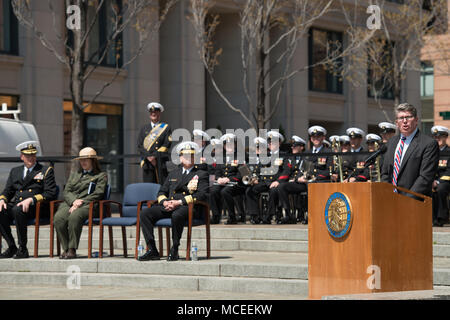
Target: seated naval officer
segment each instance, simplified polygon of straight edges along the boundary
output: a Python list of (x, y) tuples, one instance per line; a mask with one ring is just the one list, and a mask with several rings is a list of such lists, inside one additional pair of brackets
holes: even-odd
[[(89, 212), (90, 202), (94, 200), (102, 200), (104, 196), (108, 178), (106, 172), (102, 172), (100, 166), (99, 161), (103, 157), (99, 157), (94, 149), (89, 146), (80, 150), (79, 157), (73, 159), (79, 161), (77, 169), (72, 172), (64, 188), (64, 202), (60, 204), (54, 218), (54, 225), (63, 250), (60, 259), (73, 259), (77, 257), (76, 252), (78, 248), (84, 222), (89, 218)], [(94, 213), (94, 217), (98, 217), (98, 207), (96, 207)]]
[(386, 144), (391, 137), (395, 136), (396, 130), (396, 125), (388, 122), (382, 122), (378, 124), (378, 126), (380, 129), (380, 135), (382, 139), (381, 143)]
[(309, 178), (303, 177), (302, 179), (304, 183), (310, 180), (317, 182), (329, 182), (331, 178), (329, 169), (332, 164), (332, 156), (320, 156), (320, 153), (327, 153), (332, 151), (324, 145), (324, 141), (327, 133), (326, 129), (321, 126), (316, 125), (308, 128), (308, 133), (312, 144), (311, 153), (315, 154), (319, 154), (319, 156), (311, 157), (307, 157), (305, 160), (312, 162), (312, 166), (311, 170), (308, 169), (307, 175), (312, 177)]
[[(379, 156), (375, 163), (371, 164), (368, 168), (369, 174), (369, 180), (373, 182), (380, 182), (381, 180), (380, 171), (382, 167), (383, 161), (383, 156)], [(382, 138), (379, 136), (375, 134), (370, 133), (366, 135), (366, 141), (369, 153), (370, 152), (374, 152), (378, 150), (381, 146), (382, 142)]]
[(198, 154), (195, 154), (198, 158), (194, 159), (196, 160), (196, 164), (198, 168), (205, 171), (209, 171), (208, 169), (208, 165), (206, 162), (206, 157), (204, 156), (205, 148), (207, 144), (210, 140), (210, 136), (205, 132), (201, 130), (197, 129), (193, 130), (193, 136), (194, 140), (193, 141), (199, 146), (200, 150)]
[(439, 145), (439, 159), (438, 170), (433, 183), (433, 191), (432, 195), (433, 207), (433, 226), (441, 227), (446, 223), (448, 223), (449, 217), (448, 197), (450, 189), (450, 154), (449, 156), (450, 148), (447, 144), (449, 129), (443, 126), (433, 126), (431, 130), (433, 136)]
[[(279, 221), (281, 218), (277, 210), (279, 201), (278, 200), (278, 193), (276, 189), (282, 183), (287, 182), (289, 175), (289, 170), (287, 166), (287, 161), (280, 154), (280, 146), (284, 139), (283, 135), (276, 131), (269, 131), (267, 134), (267, 139), (269, 150), (269, 156), (271, 160), (268, 164), (264, 165), (260, 168), (260, 172), (257, 183), (255, 183), (247, 188), (246, 193), (247, 207), (251, 217), (251, 223), (256, 224), (261, 222), (264, 224), (271, 224), (271, 220), (272, 216), (276, 216)], [(269, 192), (268, 207), (267, 212), (262, 212), (259, 203), (259, 199), (262, 192)]]
[(351, 177), (343, 182), (366, 182), (369, 178), (369, 172), (368, 168), (365, 168), (365, 160), (367, 157), (367, 155), (361, 155), (357, 153), (365, 151), (362, 145), (363, 137), (365, 136), (365, 132), (359, 128), (352, 127), (346, 130), (347, 135), (350, 137), (351, 151), (351, 165), (353, 172), (350, 173)]
[[(290, 168), (290, 172), (288, 182), (279, 185), (278, 190), (280, 203), (287, 215), (281, 219), (280, 224), (295, 224), (297, 220), (294, 214), (294, 208), (291, 208), (289, 197), (290, 194), (298, 194), (307, 191), (306, 183), (302, 182), (298, 179), (303, 176), (303, 160), (301, 154), (305, 151), (306, 141), (300, 137), (293, 135), (291, 139), (292, 156), (288, 160), (288, 167)], [(303, 216), (299, 221), (304, 221)]]
[[(240, 204), (233, 198), (245, 192), (245, 186), (242, 184), (241, 175), (238, 168), (244, 163), (239, 163), (239, 159), (237, 157), (236, 136), (230, 133), (220, 137), (225, 148), (223, 164), (216, 165), (215, 176), (216, 179), (214, 184), (210, 188), (210, 203), (212, 214), (213, 212), (211, 223), (218, 224), (221, 218), (221, 206), (223, 201), (228, 212), (228, 218), (225, 224), (237, 224), (238, 222), (236, 217), (235, 206)], [(241, 211), (240, 215), (244, 215)]]
[[(9, 258), (14, 257), (15, 259), (28, 258), (29, 254), (27, 248), (27, 221), (35, 217), (36, 204), (44, 200), (53, 201), (57, 196), (57, 189), (55, 181), (53, 168), (41, 165), (36, 159), (37, 149), (40, 145), (35, 141), (27, 141), (16, 146), (16, 150), (21, 152), (20, 158), (23, 162), (23, 165), (11, 169), (5, 188), (0, 195), (0, 231), (8, 246), (8, 249), (0, 255), (0, 258)], [(14, 220), (15, 222), (19, 248), (18, 250), (13, 237), (10, 225)]]
[(159, 219), (170, 218), (172, 223), (172, 239), (173, 245), (167, 258), (168, 261), (175, 261), (179, 259), (178, 250), (183, 230), (188, 217), (188, 204), (197, 201), (205, 201), (207, 196), (209, 182), (208, 181), (208, 173), (195, 167), (194, 161), (195, 153), (200, 151), (197, 144), (191, 141), (187, 141), (178, 144), (175, 149), (180, 158), (181, 163), (178, 168), (170, 172), (165, 182), (162, 186), (158, 194), (158, 203), (149, 208), (144, 209), (141, 213), (140, 217), (140, 221), (146, 243), (149, 249), (145, 254), (138, 258), (138, 261), (159, 260), (159, 254), (155, 244), (154, 231), (154, 225)]

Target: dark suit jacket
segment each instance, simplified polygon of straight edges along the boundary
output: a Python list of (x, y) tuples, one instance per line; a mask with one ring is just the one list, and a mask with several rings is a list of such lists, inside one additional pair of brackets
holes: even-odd
[(0, 199), (4, 199), (7, 202), (16, 204), (32, 196), (35, 203), (45, 200), (54, 200), (57, 196), (57, 190), (55, 181), (53, 168), (36, 163), (36, 164), (31, 173), (30, 173), (23, 179), (24, 166), (22, 165), (11, 169), (4, 191), (0, 195)]
[[(433, 139), (421, 133), (419, 129), (416, 133), (403, 157), (397, 181), (399, 187), (410, 189), (412, 191), (426, 195), (431, 197), (432, 191), (432, 183), (438, 168), (439, 150), (438, 143)], [(400, 139), (400, 135), (396, 135), (389, 140), (387, 144), (387, 150), (383, 162), (383, 166), (381, 171), (382, 181), (392, 183), (394, 156), (395, 150)]]

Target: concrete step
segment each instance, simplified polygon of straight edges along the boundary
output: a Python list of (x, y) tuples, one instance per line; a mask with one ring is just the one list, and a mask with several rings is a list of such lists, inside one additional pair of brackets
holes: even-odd
[[(282, 294), (306, 296), (308, 292), (307, 254), (287, 253), (227, 252), (218, 252), (216, 256), (209, 260), (202, 258), (197, 262), (180, 260), (176, 262), (158, 261), (139, 262), (131, 258), (117, 258), (64, 260), (45, 258), (16, 260), (12, 259), (0, 259), (0, 283), (11, 285), (28, 285), (45, 286), (52, 285), (65, 286), (72, 273), (69, 268), (76, 267), (81, 273), (81, 286), (106, 286), (136, 288), (157, 288), (180, 289), (198, 291), (216, 291), (250, 293)], [(440, 258), (435, 258), (434, 281), (434, 286), (450, 286), (450, 259)]]
[[(121, 287), (178, 289), (196, 291), (220, 291), (242, 293), (261, 293), (270, 294), (297, 295), (301, 298), (305, 297), (308, 293), (308, 284), (306, 280), (263, 279), (254, 278), (230, 277), (225, 278), (219, 277), (191, 276), (178, 276), (126, 274), (104, 274), (100, 273), (92, 274), (82, 274), (79, 282), (80, 286), (108, 286), (116, 288)], [(65, 273), (33, 272), (26, 273), (20, 272), (0, 272), (0, 283), (12, 285), (51, 285), (66, 286), (70, 275)]]
[[(262, 227), (258, 226), (247, 227), (243, 225), (237, 227), (220, 225), (211, 227), (211, 250), (216, 251), (239, 250), (249, 250), (263, 252), (307, 252), (308, 248), (307, 237), (308, 239), (307, 229), (302, 225), (289, 228), (285, 226)], [(450, 232), (433, 232), (433, 255), (441, 257), (450, 257)], [(199, 250), (206, 250), (205, 232), (204, 228), (193, 228), (193, 242), (197, 243)], [(40, 231), (39, 240), (39, 245), (40, 249), (49, 249), (49, 226), (43, 226)], [(121, 229), (115, 227), (113, 230), (114, 248), (121, 251), (123, 248)], [(135, 246), (135, 228), (130, 226), (127, 230), (127, 248), (134, 250)], [(83, 228), (79, 248), (84, 249), (88, 247), (87, 241), (88, 237), (88, 233), (87, 228)], [(29, 240), (28, 245), (29, 250), (33, 248), (34, 240), (34, 228), (28, 228), (28, 235)], [(99, 234), (97, 226), (93, 233), (93, 248), (98, 250), (99, 244)], [(109, 233), (105, 229), (104, 238), (104, 249), (109, 248)], [(187, 230), (184, 230), (182, 240), (182, 246), (186, 245)], [(163, 232), (164, 245), (165, 247), (165, 232)], [(16, 233), (13, 229), (13, 236), (16, 237)], [(155, 229), (155, 235), (157, 238), (157, 232)], [(141, 239), (143, 239), (142, 231), (141, 233)]]

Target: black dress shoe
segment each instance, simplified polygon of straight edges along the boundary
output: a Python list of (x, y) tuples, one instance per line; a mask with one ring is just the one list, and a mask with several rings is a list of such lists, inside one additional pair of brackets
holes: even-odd
[(260, 223), (260, 219), (256, 217), (252, 217), (250, 222), (252, 223), (250, 224), (259, 224)]
[(27, 248), (20, 247), (18, 251), (16, 253), (14, 257), (14, 259), (22, 259), (29, 258), (29, 254)]
[(158, 251), (155, 249), (149, 249), (146, 253), (139, 257), (138, 256), (138, 261), (145, 261), (156, 260), (160, 260), (160, 256)]
[(65, 250), (59, 257), (59, 259), (67, 259), (68, 250)]
[(75, 249), (71, 248), (69, 248), (67, 253), (65, 259), (73, 259), (77, 258), (76, 251)]
[(230, 219), (229, 219), (224, 223), (227, 225), (233, 225), (237, 224), (237, 220), (232, 218)]
[(1, 254), (0, 255), (0, 259), (9, 258), (13, 258), (17, 251), (18, 250), (16, 246), (11, 246), (13, 247), (9, 247), (6, 251)]
[(168, 258), (167, 256), (167, 261), (177, 261), (179, 259), (178, 250), (173, 248), (172, 246), (172, 250), (171, 248)]
[(263, 219), (265, 220), (262, 220), (262, 224), (266, 224), (270, 225), (271, 223), (271, 221), (267, 219)]
[(220, 222), (221, 217), (219, 216), (213, 216), (211, 219), (210, 224), (219, 224)]

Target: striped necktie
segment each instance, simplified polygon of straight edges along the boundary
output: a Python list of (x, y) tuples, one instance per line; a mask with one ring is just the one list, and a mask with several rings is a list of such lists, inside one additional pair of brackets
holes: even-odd
[[(402, 154), (404, 148), (406, 137), (402, 137), (401, 140), (400, 146), (397, 151), (395, 156), (394, 163), (394, 168), (393, 173), (392, 184), (395, 186), (397, 186), (398, 173), (399, 173)], [(396, 188), (393, 192), (397, 192)]]

